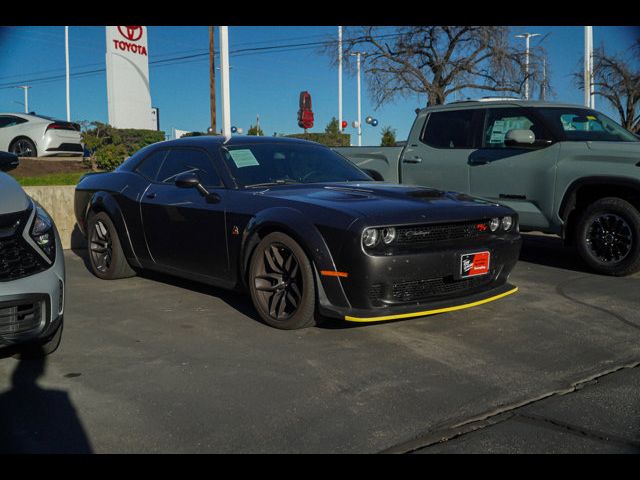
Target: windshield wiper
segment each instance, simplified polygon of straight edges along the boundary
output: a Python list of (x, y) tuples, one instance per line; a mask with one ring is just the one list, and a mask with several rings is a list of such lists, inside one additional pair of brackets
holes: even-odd
[(248, 188), (255, 187), (260, 187), (276, 185), (293, 184), (297, 184), (301, 183), (301, 182), (291, 179), (279, 179), (269, 182), (260, 183), (247, 185), (244, 187)]

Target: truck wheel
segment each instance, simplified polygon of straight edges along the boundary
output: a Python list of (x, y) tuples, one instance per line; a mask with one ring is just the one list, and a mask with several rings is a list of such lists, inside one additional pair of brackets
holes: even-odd
[(599, 200), (588, 206), (579, 216), (576, 229), (576, 243), (579, 254), (592, 269), (599, 273), (615, 276), (627, 276), (640, 270), (640, 214), (635, 207), (623, 199), (612, 197), (608, 197)]
[(279, 232), (275, 232), (266, 236), (257, 246), (251, 259), (248, 280), (252, 301), (258, 313), (264, 322), (276, 328), (290, 330), (312, 326), (317, 323), (315, 286), (312, 266), (305, 252), (291, 237)]
[(92, 272), (98, 277), (102, 279), (110, 280), (130, 277), (136, 274), (134, 270), (130, 267), (122, 249), (116, 228), (108, 215), (102, 211), (88, 218), (88, 252)]

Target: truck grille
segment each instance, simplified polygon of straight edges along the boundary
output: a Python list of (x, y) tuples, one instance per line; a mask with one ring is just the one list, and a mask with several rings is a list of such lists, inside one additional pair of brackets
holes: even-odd
[(39, 327), (42, 320), (42, 301), (38, 301), (34, 303), (30, 302), (23, 303), (19, 303), (13, 306), (9, 306), (0, 305), (0, 335), (8, 335), (24, 333)]
[(426, 245), (456, 240), (469, 239), (473, 239), (490, 234), (489, 224), (489, 220), (481, 220), (479, 221), (419, 226), (405, 227), (397, 229), (397, 239), (396, 243), (402, 245), (415, 244)]
[(48, 266), (41, 256), (34, 251), (19, 234), (6, 238), (0, 238), (0, 282), (5, 282), (22, 278), (44, 271)]

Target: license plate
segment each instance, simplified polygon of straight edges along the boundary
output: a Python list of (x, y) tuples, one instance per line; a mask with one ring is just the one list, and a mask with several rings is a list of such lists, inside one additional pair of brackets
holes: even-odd
[(461, 278), (465, 278), (483, 275), (489, 273), (490, 267), (490, 251), (483, 251), (481, 252), (469, 253), (461, 255), (460, 264), (460, 274)]

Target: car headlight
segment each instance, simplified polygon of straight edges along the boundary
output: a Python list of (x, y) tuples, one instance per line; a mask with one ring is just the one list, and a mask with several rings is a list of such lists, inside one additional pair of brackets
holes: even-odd
[(377, 229), (373, 228), (368, 228), (364, 230), (362, 237), (362, 241), (364, 246), (370, 248), (374, 247), (378, 243), (380, 235)]
[(49, 259), (53, 261), (55, 257), (56, 251), (55, 236), (53, 226), (53, 221), (43, 208), (36, 204), (36, 214), (31, 228), (30, 235), (33, 240)]
[(491, 231), (494, 232), (498, 229), (501, 223), (500, 219), (498, 218), (492, 218), (489, 225)]
[(382, 238), (383, 242), (387, 245), (391, 243), (395, 240), (396, 236), (396, 229), (393, 227), (389, 227), (382, 229)]
[(513, 220), (511, 216), (505, 216), (502, 220), (502, 226), (503, 230), (508, 231), (510, 230), (513, 225)]

